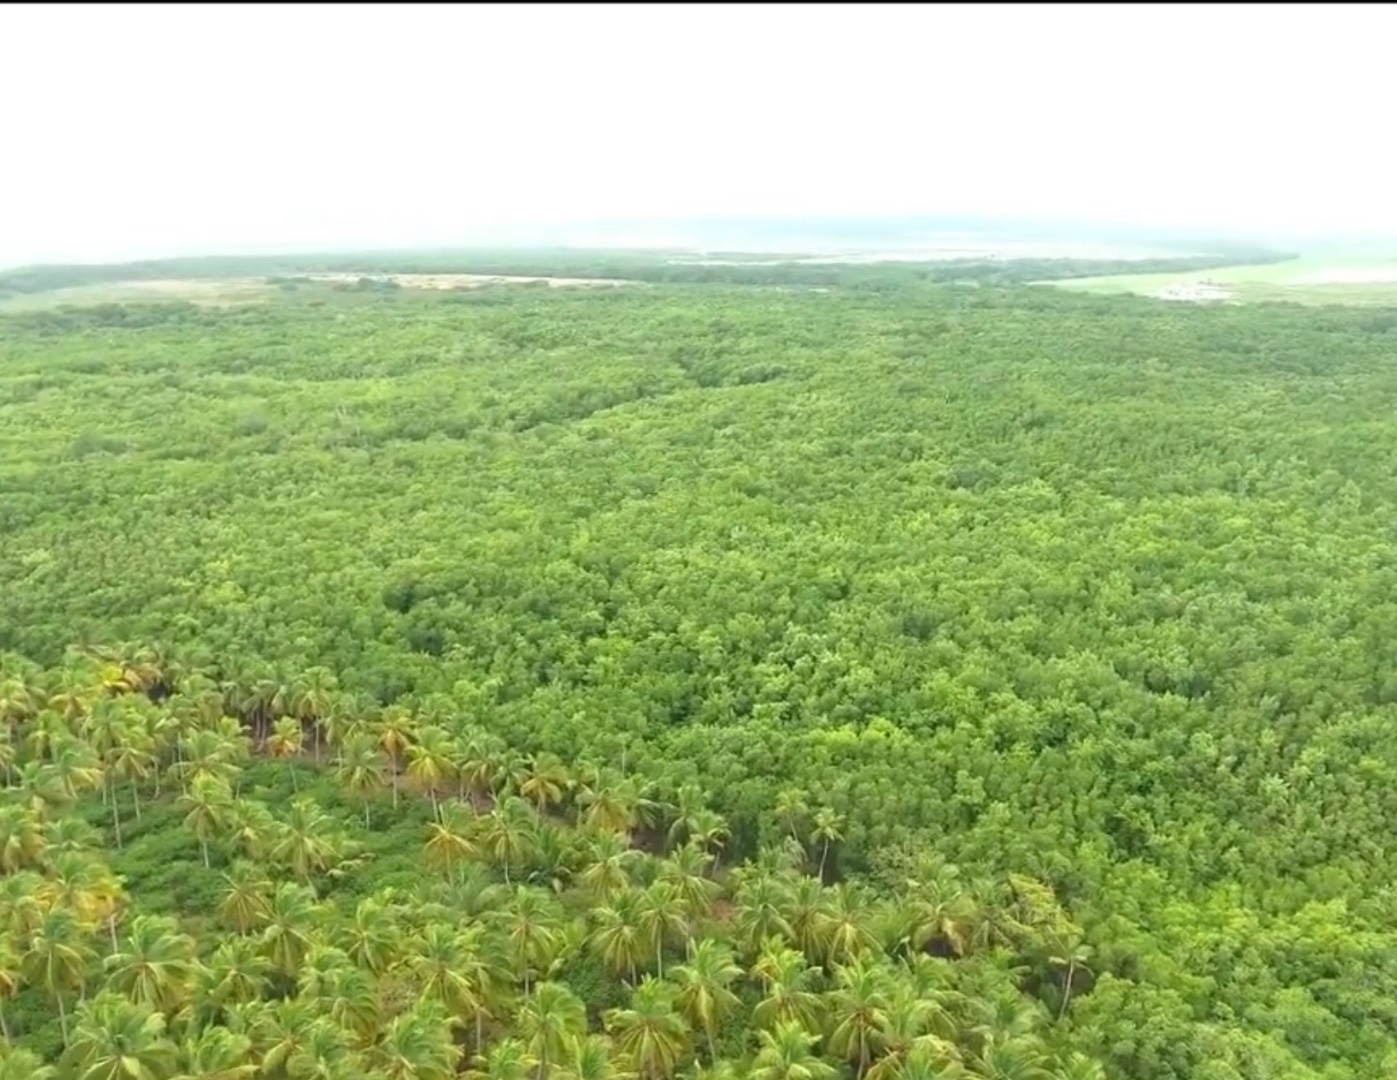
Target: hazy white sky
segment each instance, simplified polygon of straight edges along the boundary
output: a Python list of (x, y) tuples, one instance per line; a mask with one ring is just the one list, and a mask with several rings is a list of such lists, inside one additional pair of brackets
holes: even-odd
[(0, 5), (0, 262), (136, 257), (166, 253), (377, 244), (448, 244), (468, 241), (485, 227), (615, 217), (683, 217), (709, 214), (975, 212), (1276, 230), (1346, 229), (1397, 235), (1397, 152), (1391, 136), (1397, 93), (1392, 64), (1397, 12), (1392, 6), (545, 6), (30, 6)]

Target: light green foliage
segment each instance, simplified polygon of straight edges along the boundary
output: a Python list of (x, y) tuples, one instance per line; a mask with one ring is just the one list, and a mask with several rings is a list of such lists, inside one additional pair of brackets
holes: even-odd
[[(874, 1077), (1367, 1078), (1397, 1059), (1396, 841), (1397, 611), (1394, 313), (1276, 306), (1196, 308), (1021, 288), (935, 288), (893, 276), (827, 292), (690, 284), (585, 293), (504, 288), (454, 296), (321, 292), (219, 311), (172, 305), (0, 317), (0, 772), (0, 1013), (17, 1044), (64, 1070), (112, 1068), (120, 1035), (148, 1075), (348, 1075), (533, 1077), (706, 1074)], [(94, 656), (73, 645), (145, 641)]]

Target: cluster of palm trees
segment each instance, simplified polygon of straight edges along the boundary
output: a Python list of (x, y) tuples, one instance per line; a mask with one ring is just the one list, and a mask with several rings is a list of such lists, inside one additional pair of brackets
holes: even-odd
[[(1087, 967), (1074, 931), (1045, 889), (1026, 881), (965, 885), (953, 867), (926, 858), (896, 896), (878, 898), (854, 882), (824, 883), (840, 822), (791, 791), (777, 801), (783, 840), (741, 866), (720, 865), (727, 826), (691, 784), (664, 801), (637, 775), (515, 754), (488, 733), (398, 709), (351, 712), (322, 675), (279, 697), (255, 694), (230, 718), (228, 690), (191, 675), (175, 684), (157, 665), (126, 662), (44, 689), (20, 677), (0, 680), (0, 733), (7, 787), (0, 809), (0, 1079), (46, 1077), (49, 1066), (10, 1024), (7, 1003), (31, 1018), (48, 1002), (58, 1016), (57, 1075), (97, 1079), (436, 1080), (466, 1072), (478, 1080), (656, 1080), (753, 1076), (763, 1080), (904, 1080), (1088, 1078), (1097, 1075), (1057, 1024)], [(173, 803), (200, 850), (192, 870), (218, 876), (218, 902), (208, 910), (148, 912), (124, 887), (103, 847), (121, 846), (122, 820)], [(349, 834), (356, 821), (328, 811), (311, 795), (328, 779), (361, 804), (366, 832), (376, 804), (422, 798), (431, 809), (421, 847), (421, 876), (408, 887), (376, 881)], [(257, 757), (284, 760), (297, 793), (279, 812), (242, 793), (244, 770)], [(1019, 990), (1037, 967), (1059, 988), (1056, 1011)], [(102, 801), (112, 824), (108, 838), (71, 811)]]

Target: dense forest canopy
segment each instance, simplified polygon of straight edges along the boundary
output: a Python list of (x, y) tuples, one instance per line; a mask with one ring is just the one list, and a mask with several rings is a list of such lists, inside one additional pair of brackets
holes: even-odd
[(11, 1049), (0, 1076), (106, 1076), (123, 1038), (142, 1042), (143, 1077), (436, 1077), (467, 1069), (492, 1080), (750, 1075), (766, 1080), (1095, 1077), (1123, 1080), (1363, 1080), (1397, 1071), (1397, 565), (1390, 525), (1397, 506), (1397, 320), (1392, 313), (1273, 305), (1205, 308), (888, 276), (876, 290), (662, 283), (588, 292), (500, 287), (449, 295), (304, 290), (245, 307), (117, 306), (0, 317), (0, 682), (7, 784), (0, 835), (0, 997)]
[(917, 261), (892, 260), (868, 263), (810, 263), (807, 256), (717, 252), (704, 259), (686, 248), (657, 254), (622, 250), (558, 249), (476, 249), (359, 254), (187, 257), (114, 264), (33, 266), (0, 271), (0, 298), (76, 286), (168, 279), (214, 280), (237, 276), (266, 276), (280, 280), (310, 273), (548, 275), (670, 283), (825, 286), (887, 288), (919, 283), (972, 281), (999, 284), (1125, 273), (1184, 272), (1234, 265), (1274, 263), (1293, 258), (1292, 254), (1254, 245), (1210, 244), (1203, 253), (1126, 259), (1068, 257), (992, 258), (973, 256)]

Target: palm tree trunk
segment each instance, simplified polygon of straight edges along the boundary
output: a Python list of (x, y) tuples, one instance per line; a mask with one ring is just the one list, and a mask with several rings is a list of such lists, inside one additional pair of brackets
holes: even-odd
[[(123, 848), (123, 841), (121, 829), (118, 800), (113, 792), (110, 802), (114, 826), (114, 832), (116, 844), (119, 851)], [(104, 798), (107, 791), (104, 786)]]
[(364, 805), (365, 825), (366, 831), (371, 831), (370, 806), (369, 802), (366, 799)]
[(3, 1007), (3, 1001), (0, 1001), (0, 1031), (3, 1035), (4, 1040), (7, 1045), (11, 1043), (11, 1037), (6, 1016)]
[(200, 843), (203, 862), (207, 870), (211, 867), (208, 849), (207, 841), (203, 839), (200, 839)]
[(823, 845), (822, 854), (819, 866), (819, 878), (822, 885), (825, 879), (825, 869), (826, 861), (829, 849), (829, 839), (826, 838)]
[(293, 789), (293, 794), (298, 793), (297, 771), (293, 760), (290, 764), (290, 771)]
[(69, 1045), (68, 1025), (67, 1020), (66, 1010), (61, 993), (56, 993), (55, 996), (57, 1002), (60, 1018), (60, 1022), (63, 1040), (65, 1048)]
[(1073, 959), (1069, 957), (1067, 968), (1062, 1000), (1058, 1014), (1058, 1019), (1061, 1020), (1064, 1016), (1067, 1010), (1071, 995), (1075, 971), (1075, 963)]
[(131, 789), (134, 812), (137, 821), (141, 821), (141, 810), (139, 796), (139, 789), (134, 777), (131, 782)]
[(399, 795), (399, 785), (396, 761), (390, 761), (390, 771), (392, 779), (393, 806), (395, 811), (398, 807)]

